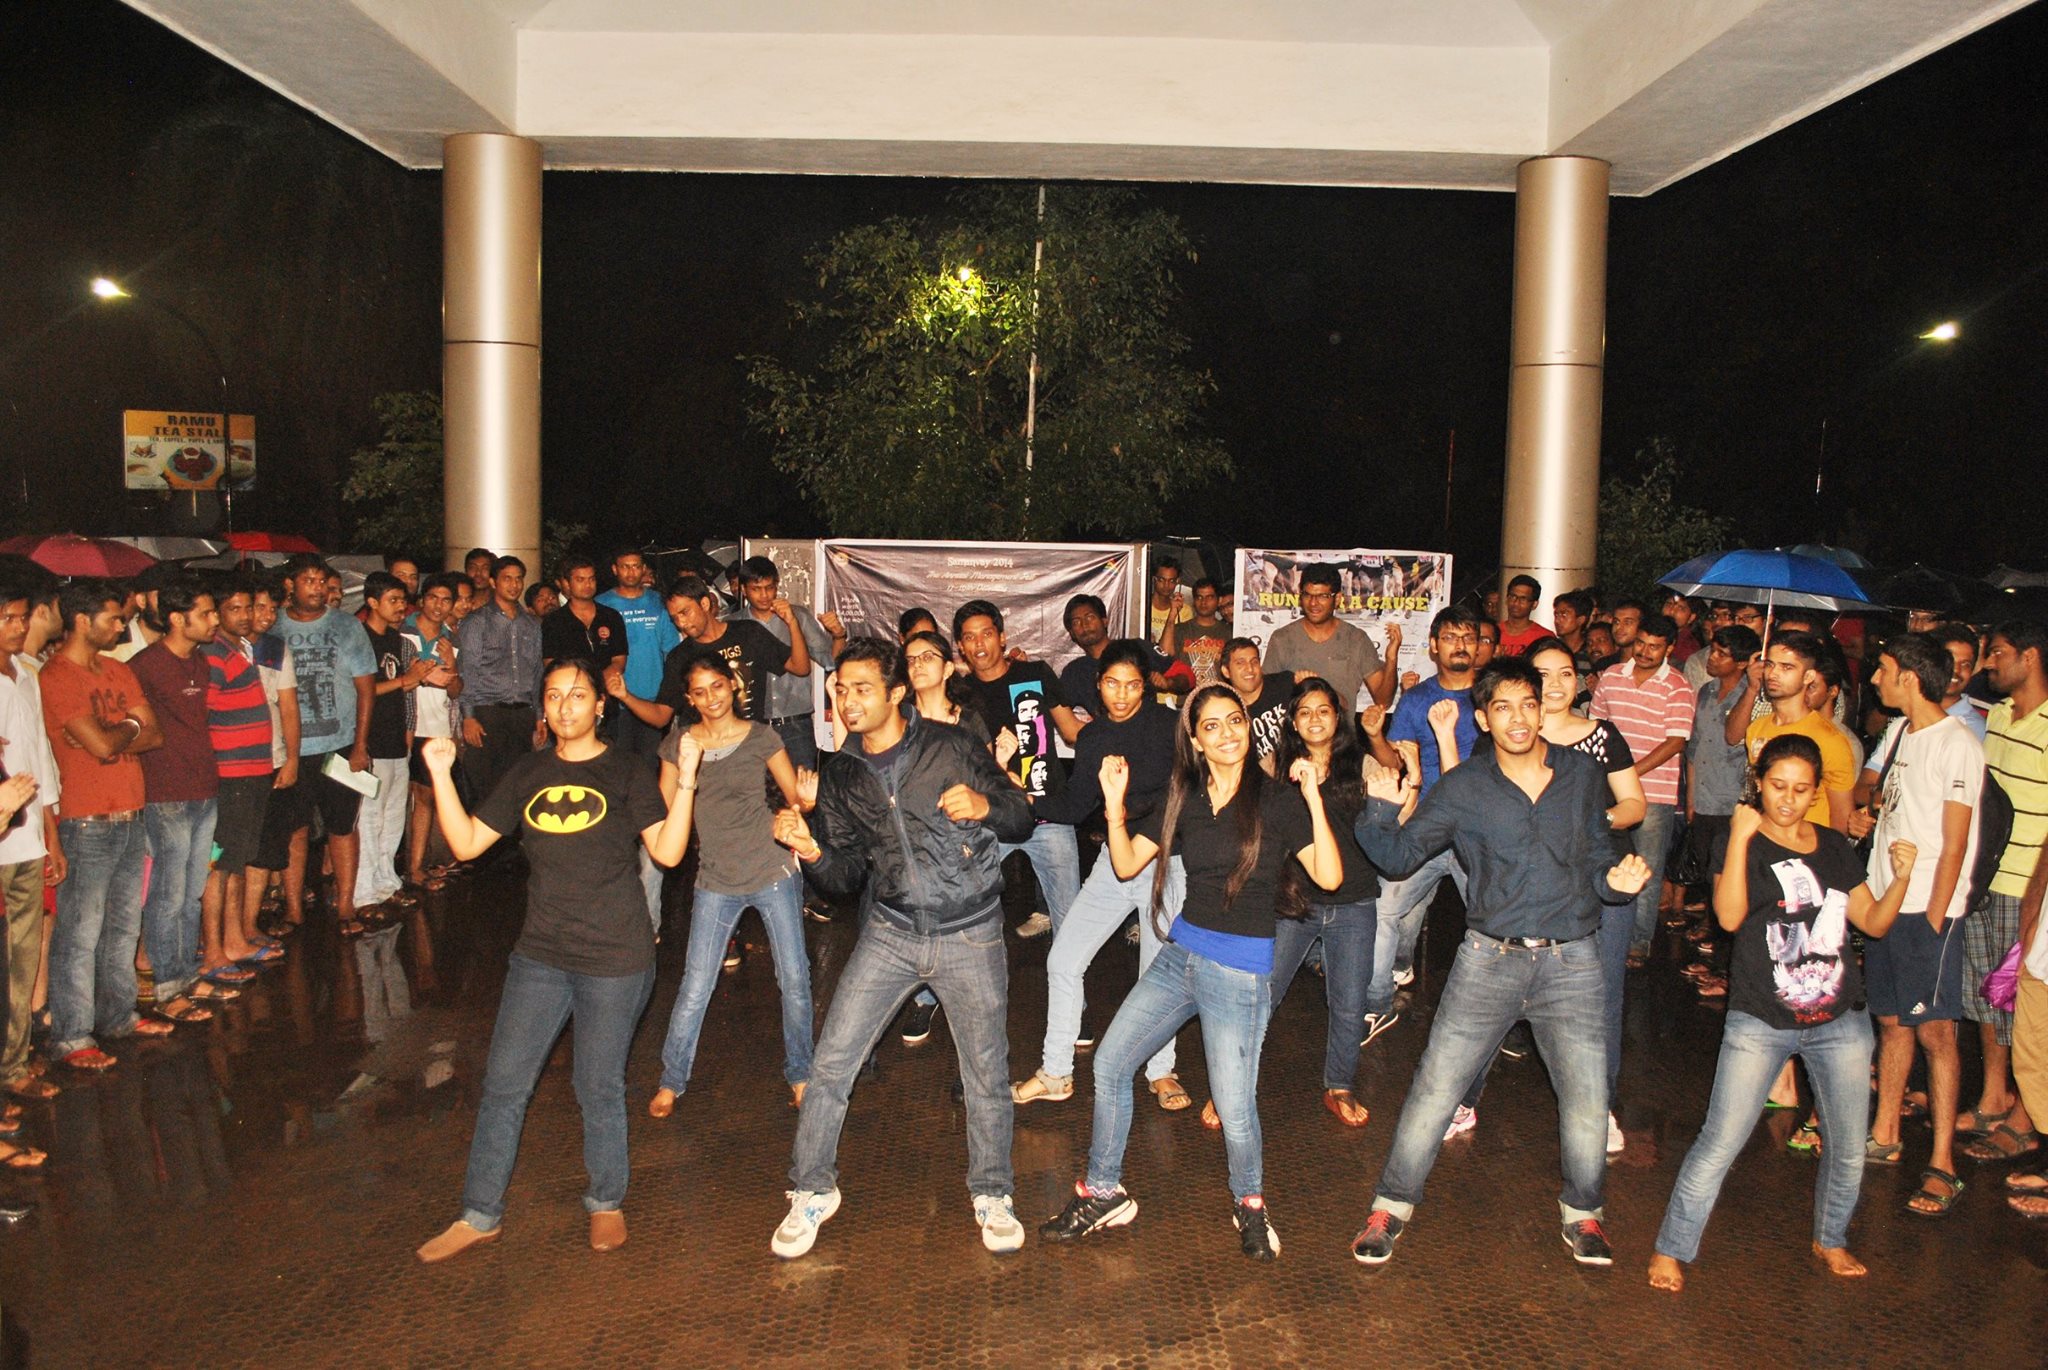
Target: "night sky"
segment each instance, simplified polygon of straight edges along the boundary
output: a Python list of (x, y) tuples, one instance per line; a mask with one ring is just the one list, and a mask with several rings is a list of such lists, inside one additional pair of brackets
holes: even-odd
[[(1652, 197), (1613, 203), (1605, 474), (1625, 477), (1652, 438), (1668, 440), (1683, 464), (1683, 498), (1735, 519), (1740, 539), (1775, 543), (1826, 534), (1886, 561), (1924, 560), (1964, 569), (2048, 560), (2048, 500), (2040, 480), (2048, 333), (2048, 103), (2028, 96), (2048, 55), (2048, 7), (2035, 6)], [(83, 283), (103, 270), (177, 305), (214, 338), (240, 409), (258, 414), (262, 489), (237, 503), (237, 525), (294, 529), (339, 547), (348, 531), (334, 495), (351, 450), (374, 437), (373, 396), (439, 386), (439, 176), (405, 171), (112, 0), (9, 0), (0, 15), (0, 518), (4, 530), (158, 531), (167, 511), (120, 489), (119, 411), (216, 405), (208, 359), (178, 326), (144, 308), (90, 303)], [(1208, 422), (1238, 463), (1234, 480), (1183, 494), (1161, 530), (1251, 543), (1442, 546), (1448, 435), (1458, 453), (1449, 543), (1468, 578), (1498, 554), (1513, 212), (1508, 194), (1146, 185), (1140, 195), (1181, 215), (1201, 254), (1181, 275), (1195, 360), (1217, 379)], [(753, 532), (826, 532), (769, 467), (767, 444), (743, 423), (743, 355), (789, 348), (787, 301), (809, 294), (804, 255), (845, 225), (942, 207), (949, 182), (564, 172), (545, 181), (544, 449), (547, 515), (613, 534), (680, 540)], [(1940, 349), (1914, 336), (1947, 317), (1962, 323), (1962, 341)], [(1818, 510), (1810, 499), (1823, 419), (1827, 421), (1827, 490)]]

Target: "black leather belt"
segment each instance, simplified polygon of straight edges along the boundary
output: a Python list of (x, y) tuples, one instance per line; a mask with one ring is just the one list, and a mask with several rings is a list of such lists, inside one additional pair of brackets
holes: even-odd
[(1504, 938), (1494, 937), (1474, 929), (1475, 935), (1503, 946), (1534, 950), (1560, 947), (1572, 944), (1598, 934), (1589, 933), (1570, 939), (1535, 938)]

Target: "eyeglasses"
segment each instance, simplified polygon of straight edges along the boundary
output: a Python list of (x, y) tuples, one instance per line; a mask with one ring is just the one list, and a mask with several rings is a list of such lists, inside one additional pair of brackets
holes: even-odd
[(918, 667), (934, 664), (944, 664), (946, 658), (938, 653), (928, 651), (905, 656), (906, 667)]

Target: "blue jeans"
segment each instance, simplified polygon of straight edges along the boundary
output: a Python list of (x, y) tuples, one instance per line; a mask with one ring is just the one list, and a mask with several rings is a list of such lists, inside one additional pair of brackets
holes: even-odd
[[(1025, 852), (1037, 876), (1044, 905), (1055, 935), (1063, 924), (1080, 886), (1078, 848), (1074, 828), (1063, 824), (1039, 823), (1025, 843), (1000, 843), (999, 861), (1019, 851)], [(929, 1005), (938, 1001), (931, 988), (921, 988), (915, 996), (918, 1004)]]
[(1490, 1060), (1507, 1029), (1518, 1019), (1528, 1019), (1557, 1094), (1563, 1187), (1559, 1209), (1565, 1223), (1603, 1217), (1607, 1097), (1604, 1047), (1599, 1029), (1605, 990), (1594, 936), (1547, 948), (1523, 949), (1469, 930), (1462, 941), (1437, 1010), (1428, 1042), (1405, 1101), (1372, 1207), (1405, 1220), (1411, 1216), (1443, 1141), (1444, 1132), (1463, 1094)]
[(1007, 1009), (1008, 962), (1001, 920), (993, 917), (958, 932), (922, 935), (897, 928), (878, 915), (869, 915), (844, 968), (828, 1009), (798, 1119), (790, 1176), (794, 1189), (824, 1192), (837, 1186), (836, 1152), (854, 1080), (903, 1001), (918, 984), (930, 984), (947, 1011), (964, 1087), (969, 1192), (974, 1195), (1004, 1196), (1012, 1191), (1011, 1152), (1013, 1113), (1008, 1074)]
[(142, 934), (153, 972), (157, 1002), (165, 1004), (182, 996), (194, 985), (200, 970), (201, 897), (211, 865), (211, 851), (217, 814), (217, 800), (146, 803), (142, 816), (152, 862), (142, 915)]
[[(1138, 915), (1140, 976), (1151, 965), (1163, 944), (1154, 929), (1151, 908), (1155, 868), (1150, 864), (1130, 881), (1119, 880), (1106, 850), (1100, 855), (1055, 935), (1047, 959), (1047, 1023), (1042, 1052), (1042, 1068), (1047, 1075), (1069, 1078), (1074, 1072), (1074, 1051), (1083, 1015), (1085, 971), (1101, 947), (1135, 909)], [(1169, 871), (1162, 917), (1169, 927), (1184, 898), (1184, 871), (1177, 856)], [(1175, 1044), (1170, 1038), (1146, 1065), (1147, 1080), (1156, 1080), (1175, 1072)]]
[(1098, 1047), (1094, 1062), (1095, 1096), (1087, 1184), (1101, 1193), (1118, 1186), (1134, 1107), (1134, 1075), (1140, 1064), (1167, 1042), (1192, 1018), (1200, 1017), (1211, 1094), (1224, 1134), (1231, 1192), (1238, 1199), (1263, 1193), (1262, 1136), (1256, 1105), (1258, 1064), (1271, 1007), (1270, 976), (1229, 968), (1168, 941), (1123, 1002)]
[(1812, 1239), (1824, 1248), (1843, 1248), (1859, 1196), (1870, 1102), (1869, 1070), (1874, 1039), (1868, 1014), (1857, 1009), (1822, 1025), (1804, 1029), (1779, 1029), (1733, 1009), (1727, 1015), (1706, 1121), (1683, 1163), (1654, 1246), (1657, 1252), (1684, 1262), (1693, 1261), (1723, 1181), (1755, 1128), (1774, 1079), (1792, 1054), (1803, 1056), (1814, 1088), (1822, 1140), (1815, 1191)]
[(1373, 974), (1378, 920), (1375, 900), (1369, 899), (1352, 904), (1310, 905), (1307, 917), (1277, 919), (1271, 993), (1274, 1006), (1283, 1000), (1314, 939), (1321, 938), (1324, 953), (1327, 1024), (1323, 1085), (1324, 1089), (1351, 1090), (1360, 1058), (1360, 1028), (1369, 984)]
[(1654, 937), (1665, 869), (1671, 842), (1677, 828), (1679, 809), (1673, 805), (1652, 803), (1647, 805), (1646, 816), (1631, 834), (1634, 850), (1651, 868), (1652, 877), (1634, 901), (1631, 953), (1647, 956)]
[(648, 1002), (656, 974), (653, 966), (632, 974), (610, 977), (576, 974), (515, 954), (511, 955), (491, 1041), (464, 1189), (462, 1220), (485, 1232), (498, 1226), (531, 1095), (559, 1035), (572, 1018), (576, 1024), (572, 1078), (583, 1121), (584, 1158), (589, 1181), (583, 1204), (590, 1213), (619, 1210), (626, 1192), (629, 1173), (624, 1069), (635, 1028)]
[(781, 998), (785, 1081), (793, 1085), (809, 1080), (813, 1045), (813, 1011), (807, 953), (803, 933), (799, 877), (792, 871), (764, 889), (741, 895), (720, 894), (700, 888), (695, 891), (684, 974), (672, 1011), (662, 1054), (661, 1087), (682, 1094), (688, 1085), (704, 1015), (721, 971), (726, 944), (746, 907), (759, 910), (768, 936)]
[[(1636, 905), (1633, 901), (1622, 905), (1602, 905), (1600, 930), (1596, 934), (1606, 994), (1605, 1017), (1607, 1075), (1611, 1109), (1617, 1089), (1623, 1037), (1627, 959), (1634, 949)], [(1654, 876), (1645, 891), (1659, 884), (1659, 879)]]
[(130, 1033), (137, 1024), (135, 950), (141, 927), (143, 870), (147, 841), (140, 815), (127, 822), (95, 818), (59, 821), (59, 839), (69, 862), (69, 876), (57, 889), (57, 914), (51, 935), (49, 997), (52, 1020), (50, 1056), (59, 1060), (72, 1052), (96, 1046), (95, 1036), (118, 1037)]
[(637, 853), (641, 883), (651, 923), (658, 941), (662, 924), (662, 891), (667, 869), (656, 863), (643, 845)]
[(1377, 905), (1377, 923), (1369, 986), (1365, 1004), (1365, 1013), (1384, 1013), (1392, 1006), (1395, 995), (1394, 975), (1398, 964), (1406, 964), (1411, 958), (1428, 910), (1441, 881), (1449, 875), (1463, 899), (1467, 888), (1467, 874), (1449, 849), (1434, 855), (1407, 878), (1383, 882)]

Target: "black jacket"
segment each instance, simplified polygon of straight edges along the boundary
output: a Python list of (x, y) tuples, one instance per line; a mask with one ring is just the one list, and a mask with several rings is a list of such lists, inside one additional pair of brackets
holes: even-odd
[[(1000, 841), (1023, 842), (1035, 827), (1028, 800), (997, 767), (991, 754), (958, 727), (926, 720), (910, 710), (901, 758), (892, 769), (893, 788), (865, 758), (857, 738), (821, 762), (817, 805), (809, 824), (823, 855), (806, 869), (820, 886), (845, 894), (858, 888), (864, 875), (870, 880), (869, 900), (881, 916), (902, 929), (924, 934), (958, 931), (999, 915), (1002, 885)], [(981, 823), (955, 823), (939, 807), (940, 796), (956, 784), (965, 784), (989, 800), (990, 812)]]

